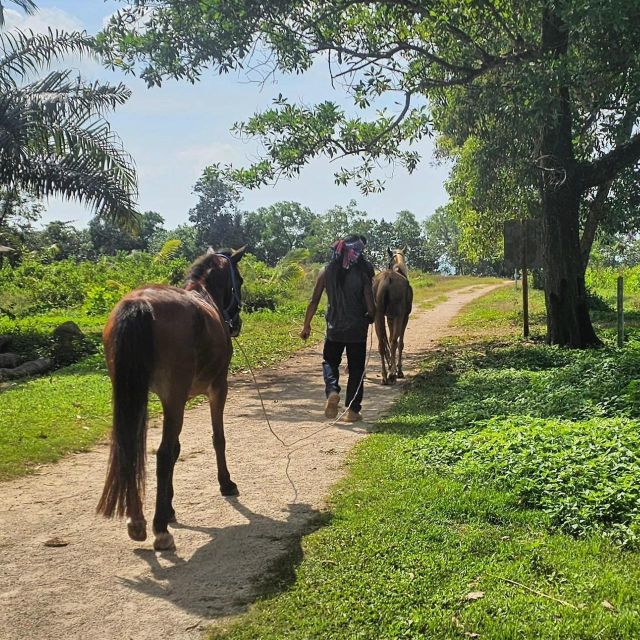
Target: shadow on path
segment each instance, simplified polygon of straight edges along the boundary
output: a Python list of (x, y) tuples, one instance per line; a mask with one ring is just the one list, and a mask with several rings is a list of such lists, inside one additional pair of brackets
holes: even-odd
[[(176, 523), (173, 528), (206, 534), (210, 539), (187, 560), (176, 553), (157, 553), (147, 548), (138, 548), (133, 552), (150, 566), (152, 578), (120, 579), (121, 584), (151, 597), (164, 599), (202, 619), (210, 619), (240, 613), (259, 597), (285, 589), (295, 581), (295, 569), (303, 557), (301, 538), (326, 524), (330, 515), (300, 503), (289, 505), (287, 520), (278, 520), (253, 512), (235, 497), (228, 501), (249, 522), (245, 524), (220, 528), (192, 527), (187, 523)], [(265, 554), (264, 538), (270, 541), (269, 552)], [(257, 541), (262, 541), (258, 548)]]

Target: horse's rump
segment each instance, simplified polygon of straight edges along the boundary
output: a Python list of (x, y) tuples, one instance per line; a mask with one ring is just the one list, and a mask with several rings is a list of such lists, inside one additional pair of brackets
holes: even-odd
[[(395, 271), (389, 269), (376, 275), (373, 285), (376, 309), (375, 326), (378, 339), (379, 352), (382, 358), (383, 372), (383, 384), (387, 384), (387, 375), (385, 361), (389, 365), (391, 372), (390, 380), (394, 382), (398, 368), (398, 375), (402, 376), (402, 371), (396, 364), (396, 351), (400, 339), (400, 365), (402, 351), (404, 330), (412, 307), (413, 292), (408, 280), (405, 276)], [(387, 335), (387, 322), (389, 326), (389, 335)]]

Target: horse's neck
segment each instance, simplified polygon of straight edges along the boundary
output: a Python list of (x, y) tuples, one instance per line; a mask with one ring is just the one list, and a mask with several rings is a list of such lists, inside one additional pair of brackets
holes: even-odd
[(401, 263), (395, 263), (391, 268), (394, 272), (398, 273), (408, 279), (408, 271), (406, 265)]
[(207, 289), (203, 284), (196, 281), (190, 281), (185, 287), (186, 290), (195, 295), (210, 305), (217, 306), (214, 299)]

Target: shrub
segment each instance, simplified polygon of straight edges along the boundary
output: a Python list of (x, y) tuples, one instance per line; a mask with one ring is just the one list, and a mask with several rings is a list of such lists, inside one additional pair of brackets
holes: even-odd
[(494, 481), (514, 491), (524, 506), (541, 508), (549, 515), (551, 525), (575, 536), (585, 536), (597, 531), (622, 546), (640, 548), (640, 432), (637, 418), (640, 414), (640, 382), (637, 378), (640, 361), (640, 342), (632, 340), (624, 350), (612, 349), (573, 351), (544, 346), (512, 346), (493, 348), (484, 353), (451, 351), (433, 375), (426, 373), (417, 386), (429, 391), (410, 407), (413, 422), (421, 425), (422, 435), (409, 447), (415, 458), (426, 466), (435, 466), (468, 480)]

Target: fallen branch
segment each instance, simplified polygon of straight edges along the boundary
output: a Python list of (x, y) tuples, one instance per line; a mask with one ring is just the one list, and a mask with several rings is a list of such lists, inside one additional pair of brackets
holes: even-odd
[(498, 575), (486, 574), (492, 577), (502, 580), (508, 583), (522, 588), (534, 594), (548, 599), (569, 607), (576, 610), (579, 610), (579, 607), (568, 602), (532, 588), (528, 586), (517, 581), (512, 580)]

